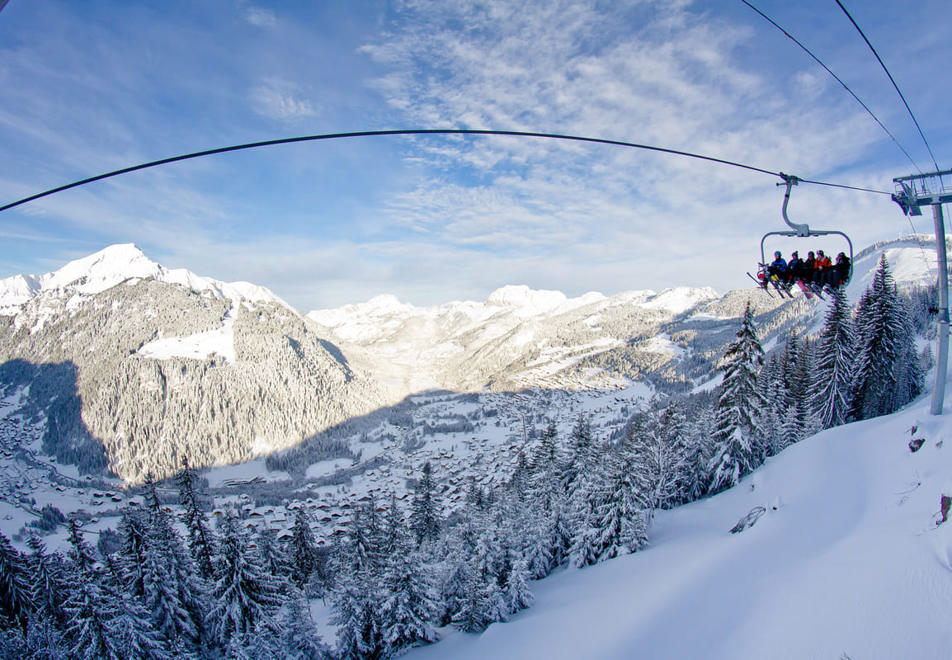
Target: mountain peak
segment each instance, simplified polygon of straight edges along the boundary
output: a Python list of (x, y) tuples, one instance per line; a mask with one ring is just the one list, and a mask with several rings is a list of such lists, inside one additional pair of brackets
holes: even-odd
[(54, 295), (70, 295), (91, 296), (102, 292), (128, 280), (149, 279), (185, 287), (197, 292), (209, 292), (216, 297), (242, 301), (274, 303), (293, 309), (271, 291), (263, 287), (246, 282), (225, 282), (200, 276), (185, 269), (168, 269), (148, 258), (139, 247), (132, 243), (112, 245), (90, 255), (71, 261), (58, 270), (42, 275), (20, 275), (0, 280), (0, 314), (16, 314), (28, 301), (42, 292), (50, 292)]
[(96, 294), (131, 278), (142, 278), (159, 277), (165, 272), (165, 268), (150, 260), (134, 243), (110, 245), (95, 253), (68, 263), (60, 269), (39, 278), (41, 288), (48, 290), (59, 290), (71, 288), (82, 294)]
[(525, 285), (507, 285), (492, 292), (486, 302), (489, 306), (527, 308), (536, 313), (550, 310), (558, 307), (567, 301), (567, 297), (561, 291), (547, 290), (535, 290)]

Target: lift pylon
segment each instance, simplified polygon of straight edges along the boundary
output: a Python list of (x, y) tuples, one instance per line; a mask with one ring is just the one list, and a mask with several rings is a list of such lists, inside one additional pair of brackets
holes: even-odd
[(931, 205), (933, 209), (938, 266), (939, 311), (935, 383), (931, 407), (931, 415), (941, 415), (943, 410), (949, 347), (949, 296), (946, 240), (942, 204), (952, 202), (952, 186), (950, 182), (952, 170), (945, 170), (932, 173), (895, 178), (896, 192), (891, 197), (901, 208), (906, 215), (922, 215), (921, 206)]

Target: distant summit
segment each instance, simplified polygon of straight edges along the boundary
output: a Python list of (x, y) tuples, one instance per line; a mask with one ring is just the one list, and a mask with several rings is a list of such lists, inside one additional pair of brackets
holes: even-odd
[(228, 283), (200, 276), (185, 269), (169, 269), (151, 260), (134, 243), (112, 245), (88, 256), (72, 261), (55, 271), (41, 275), (19, 275), (0, 280), (0, 315), (15, 315), (28, 301), (41, 294), (70, 297), (75, 295), (86, 297), (100, 293), (125, 282), (143, 280), (151, 280), (180, 285), (198, 293), (209, 293), (217, 298), (253, 302), (274, 303), (290, 307), (276, 295), (264, 287), (245, 282)]

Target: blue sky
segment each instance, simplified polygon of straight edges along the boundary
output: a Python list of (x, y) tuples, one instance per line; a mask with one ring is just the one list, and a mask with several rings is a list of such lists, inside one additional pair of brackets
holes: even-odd
[[(809, 47), (867, 103), (913, 158), (915, 166), (847, 93), (792, 42), (738, 0), (609, 2), (465, 0), (350, 1), (257, 3), (234, 0), (142, 2), (11, 0), (0, 13), (0, 200), (4, 203), (81, 178), (150, 160), (226, 145), (298, 135), (399, 128), (469, 128), (554, 132), (643, 143), (699, 153), (825, 181), (891, 190), (893, 177), (935, 169), (922, 140), (883, 71), (834, 0), (754, 3)], [(707, 284), (721, 291), (747, 285), (763, 232), (780, 229), (782, 191), (768, 175), (638, 150), (517, 138), (386, 137), (299, 144), (210, 157), (130, 174), (49, 197), (0, 214), (0, 276), (45, 272), (114, 243), (135, 242), (156, 262), (224, 280), (246, 280), (266, 286), (303, 311), (361, 301), (386, 292), (418, 305), (485, 297), (499, 285), (522, 284), (574, 294)], [(901, 2), (844, 2), (877, 48), (916, 114), (941, 168), (952, 168), (948, 66), (952, 58), (952, 16), (946, 0)], [(791, 218), (849, 233), (858, 247), (912, 230), (887, 196), (802, 185), (793, 191)], [(932, 230), (929, 215), (915, 220), (918, 230)]]

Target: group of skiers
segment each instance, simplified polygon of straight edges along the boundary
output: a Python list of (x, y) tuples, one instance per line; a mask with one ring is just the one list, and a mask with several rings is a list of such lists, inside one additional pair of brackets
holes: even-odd
[(807, 287), (820, 291), (827, 287), (835, 289), (849, 281), (851, 270), (850, 258), (843, 252), (838, 253), (835, 264), (821, 249), (816, 252), (809, 251), (806, 259), (800, 259), (797, 251), (793, 251), (789, 262), (784, 260), (780, 251), (774, 253), (775, 260), (767, 266), (767, 272), (771, 279), (787, 286), (800, 282)]

